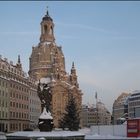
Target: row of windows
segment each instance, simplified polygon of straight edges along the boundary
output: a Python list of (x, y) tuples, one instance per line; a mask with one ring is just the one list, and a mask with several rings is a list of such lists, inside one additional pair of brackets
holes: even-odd
[(135, 108), (133, 107), (131, 108), (129, 108), (129, 113), (132, 112), (134, 112)]
[(2, 80), (0, 80), (0, 86), (3, 87), (7, 88), (8, 87), (8, 83)]
[(0, 111), (0, 118), (8, 118), (8, 113), (4, 111)]
[(7, 79), (8, 77), (8, 73), (2, 73), (1, 71), (0, 76), (0, 77), (5, 78)]
[(23, 130), (30, 127), (29, 126), (28, 124), (24, 124), (18, 123), (20, 124), (15, 123), (11, 123), (10, 126), (10, 130), (12, 131), (19, 130)]
[(133, 113), (129, 113), (129, 117), (132, 118), (134, 117), (134, 111)]
[(28, 88), (24, 88), (21, 86), (17, 86), (19, 85), (13, 84), (11, 82), (10, 87), (13, 88), (14, 88), (18, 90), (23, 91), (28, 93), (29, 89), (28, 91)]
[[(39, 100), (34, 100), (30, 99), (30, 102), (31, 104), (40, 105), (40, 104)], [(38, 97), (37, 97), (38, 99), (40, 98)]]
[(2, 90), (0, 90), (0, 96), (7, 97), (8, 95), (8, 93), (6, 91)]
[(92, 117), (88, 117), (88, 119), (93, 120), (97, 118), (96, 116)]
[(17, 68), (10, 67), (10, 65), (8, 65), (5, 63), (1, 64), (3, 63), (0, 63), (0, 68), (4, 70), (8, 70), (17, 74), (22, 75), (23, 75), (23, 72), (16, 69)]
[(6, 123), (0, 122), (0, 131), (3, 132), (8, 128), (8, 124)]
[(10, 102), (10, 106), (13, 107), (25, 109), (28, 109), (28, 105), (19, 103), (14, 102)]
[(116, 114), (124, 112), (125, 109), (123, 107), (122, 109), (114, 110), (115, 115)]
[(113, 106), (114, 109), (123, 108), (124, 108), (125, 105), (124, 104), (121, 104)]
[(40, 112), (40, 109), (34, 108), (30, 108), (30, 112)]
[(131, 102), (130, 101), (129, 106), (140, 106), (140, 101), (136, 101), (138, 102)]
[(37, 91), (35, 92), (30, 92), (30, 96), (36, 97), (37, 95)]
[(30, 116), (30, 120), (38, 120), (38, 116)]
[(129, 98), (129, 102), (130, 101), (140, 100), (140, 97), (136, 97), (132, 98)]
[[(28, 101), (28, 96), (26, 96), (16, 93), (12, 91), (10, 93), (10, 97), (20, 99), (27, 101)], [(19, 93), (20, 93), (20, 92), (19, 91)]]
[(29, 114), (28, 113), (14, 112), (10, 111), (10, 117), (13, 118), (19, 119), (17, 118), (22, 119), (20, 118), (25, 119), (29, 119)]
[(8, 105), (7, 101), (1, 100), (0, 101), (0, 107), (6, 107), (7, 109)]

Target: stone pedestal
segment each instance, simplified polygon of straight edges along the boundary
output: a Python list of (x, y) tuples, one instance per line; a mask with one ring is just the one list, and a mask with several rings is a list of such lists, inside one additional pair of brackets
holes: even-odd
[(53, 117), (52, 117), (50, 112), (48, 111), (47, 113), (46, 108), (44, 108), (42, 113), (39, 118), (39, 121), (38, 126), (41, 132), (46, 131), (52, 131), (53, 127)]

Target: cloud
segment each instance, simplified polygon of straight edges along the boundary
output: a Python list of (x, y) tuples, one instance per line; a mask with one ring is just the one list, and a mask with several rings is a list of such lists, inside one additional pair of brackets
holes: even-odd
[(114, 36), (112, 37), (111, 38), (111, 39), (118, 40), (133, 40), (138, 38), (134, 36)]
[(0, 32), (0, 35), (26, 35), (37, 34), (35, 35), (39, 34), (39, 32), (35, 32), (29, 31), (31, 32), (27, 31), (23, 31), (17, 32), (19, 31), (15, 32), (8, 32), (4, 31), (6, 32)]
[(80, 37), (75, 36), (63, 35), (58, 36), (63, 39), (80, 39)]
[(113, 31), (101, 28), (97, 27), (95, 27), (87, 25), (74, 23), (68, 23), (56, 22), (56, 24), (67, 27), (71, 27), (78, 28), (82, 29), (95, 31), (105, 33), (109, 33), (114, 34), (118, 32), (114, 31)]

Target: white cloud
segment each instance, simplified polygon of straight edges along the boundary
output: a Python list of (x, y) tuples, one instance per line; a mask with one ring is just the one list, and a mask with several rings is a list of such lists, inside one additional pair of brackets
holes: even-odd
[(113, 31), (101, 28), (97, 27), (95, 27), (87, 25), (74, 23), (66, 23), (60, 22), (56, 22), (56, 24), (67, 27), (71, 27), (83, 29), (95, 31), (99, 32), (108, 33), (114, 34), (118, 32), (117, 31)]
[(12, 32), (8, 32), (4, 31), (6, 32), (0, 32), (0, 35), (26, 35), (37, 34), (38, 36), (39, 32), (35, 32), (31, 31), (30, 32), (28, 31), (13, 32), (11, 31)]

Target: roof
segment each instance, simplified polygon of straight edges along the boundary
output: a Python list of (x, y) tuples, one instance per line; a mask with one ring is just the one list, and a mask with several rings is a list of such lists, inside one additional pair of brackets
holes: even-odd
[(46, 15), (42, 18), (42, 20), (53, 21), (53, 19), (49, 16), (49, 12), (47, 11)]

